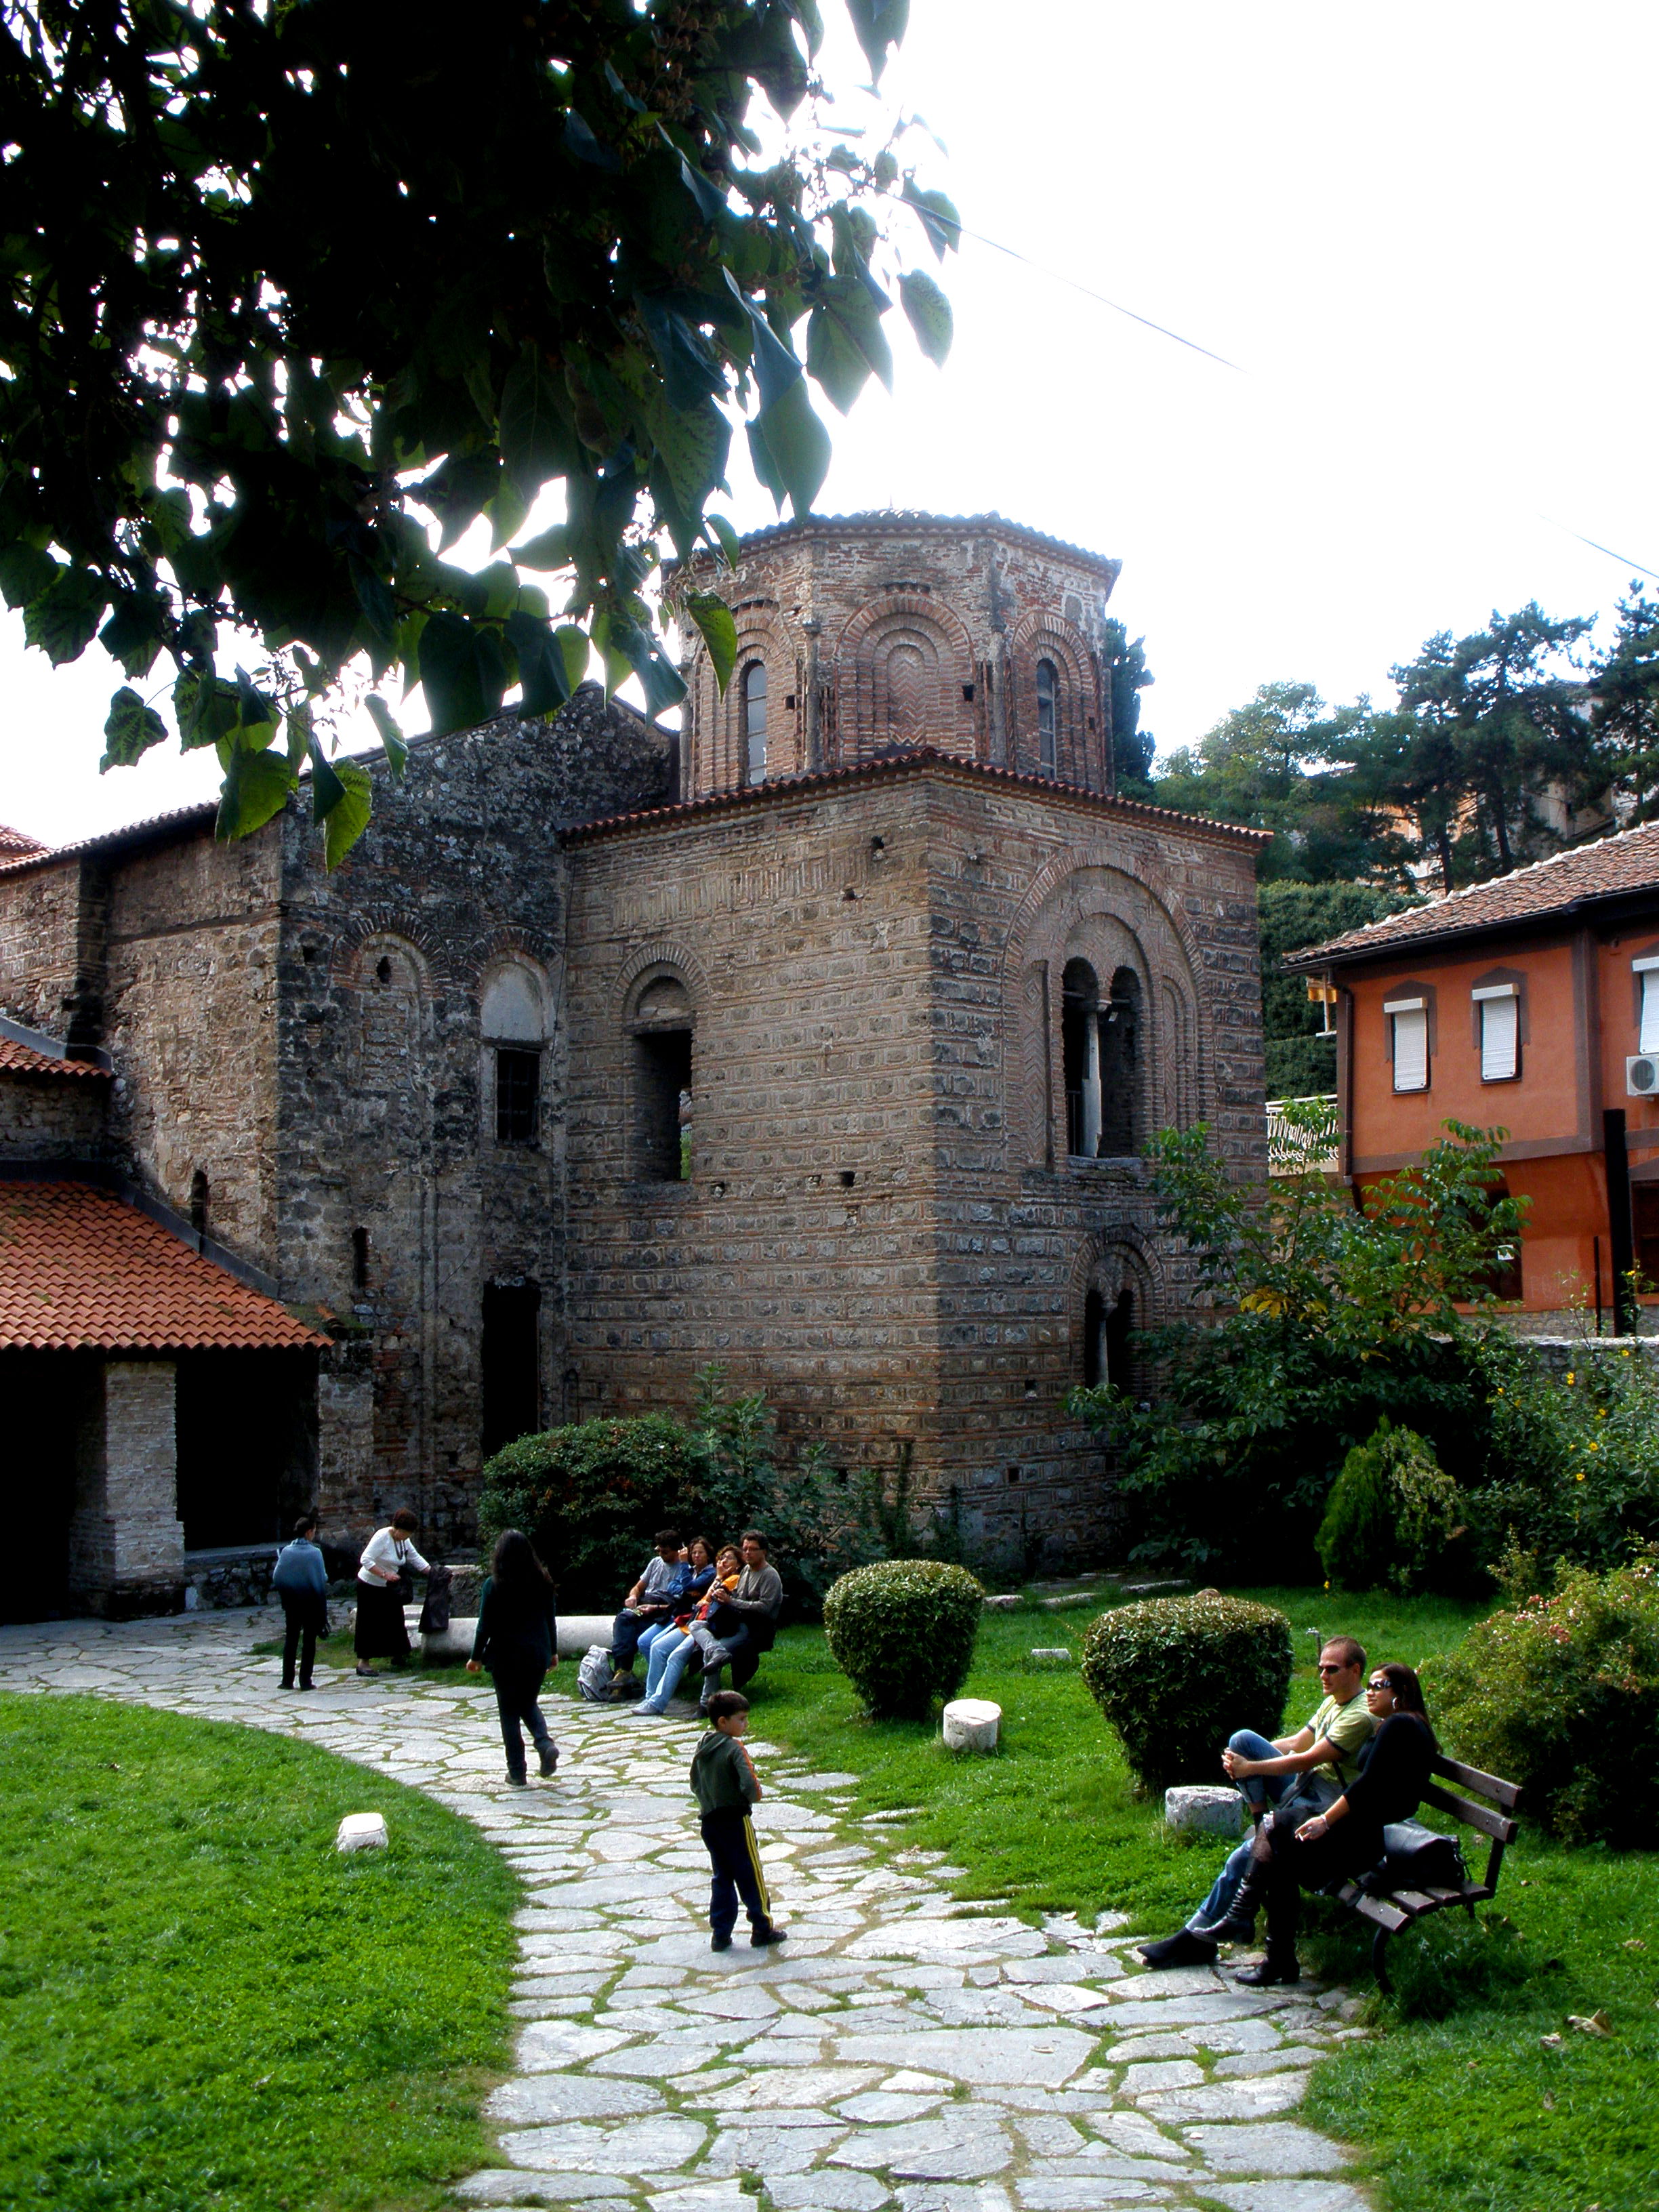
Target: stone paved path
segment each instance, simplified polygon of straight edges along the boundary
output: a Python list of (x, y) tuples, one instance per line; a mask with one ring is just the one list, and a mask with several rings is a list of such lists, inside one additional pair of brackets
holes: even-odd
[(507, 1788), (489, 1688), (337, 1675), (310, 1698), (279, 1691), (274, 1662), (248, 1656), (270, 1617), (243, 1613), (121, 1625), (81, 1622), (0, 1628), (0, 1688), (88, 1692), (286, 1732), (394, 1775), (477, 1822), (523, 1875), (516, 2073), (489, 2100), (505, 2164), (463, 2181), (459, 2194), (477, 2207), (562, 2206), (597, 2212), (754, 2212), (759, 2184), (779, 2212), (1065, 2212), (1164, 2206), (1285, 2212), (1365, 2212), (1336, 2146), (1291, 2118), (1316, 2059), (1352, 2034), (1338, 1990), (1245, 1991), (1205, 1968), (1146, 1976), (1121, 1936), (1054, 1917), (1042, 1929), (952, 1903), (939, 1854), (901, 1849), (902, 1819), (850, 1816), (851, 1775), (814, 1773), (752, 1744), (767, 1795), (756, 1820), (788, 1946), (769, 1953), (708, 1951), (706, 1869), (684, 1782), (694, 1728), (556, 1701), (562, 1759), (556, 1778), (521, 1792)]

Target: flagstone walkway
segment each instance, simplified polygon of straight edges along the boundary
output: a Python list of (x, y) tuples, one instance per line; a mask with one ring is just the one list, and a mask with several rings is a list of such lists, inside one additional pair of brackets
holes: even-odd
[(1291, 2118), (1312, 2063), (1357, 2030), (1340, 1990), (1245, 1990), (1206, 1968), (1146, 1975), (1121, 1934), (1053, 1917), (1041, 1929), (951, 1901), (941, 1855), (902, 1848), (902, 1817), (851, 1815), (852, 1774), (816, 1773), (752, 1743), (766, 1794), (756, 1821), (787, 1947), (769, 1953), (708, 1951), (707, 1870), (684, 1780), (695, 1728), (557, 1700), (558, 1774), (523, 1791), (507, 1787), (489, 1690), (390, 1676), (372, 1683), (324, 1668), (313, 1696), (280, 1691), (275, 1661), (248, 1656), (273, 1617), (237, 1612), (118, 1625), (87, 1621), (0, 1628), (0, 1688), (87, 1692), (284, 1732), (398, 1777), (477, 1823), (522, 1875), (517, 2072), (489, 2101), (505, 2163), (464, 2180), (458, 2194), (479, 2208), (550, 2206), (607, 2212), (755, 2212), (757, 2185), (780, 2212), (1074, 2212), (1168, 2206), (1282, 2212), (1365, 2212), (1336, 2145)]

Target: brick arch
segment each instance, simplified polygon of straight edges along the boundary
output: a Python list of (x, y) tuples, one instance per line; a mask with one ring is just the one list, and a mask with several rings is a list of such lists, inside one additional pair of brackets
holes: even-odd
[(1009, 645), (1012, 696), (1010, 724), (1012, 764), (1029, 772), (1041, 772), (1036, 725), (1036, 673), (1039, 662), (1046, 658), (1054, 665), (1059, 678), (1055, 779), (1086, 788), (1103, 788), (1105, 750), (1095, 664), (1085, 640), (1073, 624), (1049, 611), (1039, 610), (1026, 614), (1014, 628)]
[[(1099, 1295), (1105, 1313), (1110, 1312), (1126, 1287), (1133, 1293), (1131, 1328), (1138, 1332), (1163, 1326), (1170, 1312), (1169, 1286), (1162, 1256), (1155, 1239), (1133, 1223), (1117, 1223), (1086, 1237), (1075, 1255), (1067, 1285), (1066, 1316), (1074, 1381), (1081, 1382), (1084, 1373), (1085, 1314), (1091, 1291)], [(1144, 1380), (1144, 1359), (1136, 1359), (1132, 1372), (1137, 1383)]]
[(951, 606), (927, 593), (894, 591), (863, 606), (848, 620), (836, 645), (832, 665), (837, 696), (837, 753), (840, 764), (848, 765), (897, 746), (928, 744), (965, 758), (975, 757), (978, 719), (966, 694), (975, 680), (972, 638)]
[(699, 958), (677, 940), (661, 939), (635, 949), (619, 964), (613, 983), (613, 1001), (622, 1017), (630, 1011), (635, 986), (653, 969), (671, 969), (686, 983), (695, 1012), (700, 1012), (710, 995), (708, 971)]
[(423, 998), (431, 996), (440, 981), (450, 981), (453, 948), (441, 936), (394, 908), (362, 910), (336, 942), (335, 957), (331, 962), (331, 979), (348, 990), (361, 988), (366, 975), (382, 954), (395, 951), (408, 957), (413, 968)]
[(801, 768), (799, 709), (792, 713), (785, 702), (792, 693), (799, 696), (796, 649), (775, 599), (756, 599), (739, 603), (732, 609), (738, 647), (732, 676), (723, 696), (718, 687), (708, 652), (699, 635), (689, 676), (692, 703), (693, 754), (690, 786), (695, 795), (739, 788), (745, 779), (742, 672), (747, 664), (758, 659), (766, 665), (768, 682), (768, 779), (796, 772)]

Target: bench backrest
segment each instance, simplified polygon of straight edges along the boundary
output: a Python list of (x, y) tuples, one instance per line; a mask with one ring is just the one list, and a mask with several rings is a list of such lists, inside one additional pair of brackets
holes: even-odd
[(1424, 1801), (1489, 1837), (1492, 1844), (1486, 1878), (1487, 1888), (1494, 1888), (1504, 1847), (1514, 1841), (1519, 1828), (1510, 1814), (1519, 1801), (1522, 1793), (1517, 1785), (1437, 1753), (1431, 1763), (1433, 1772), (1458, 1785), (1457, 1791), (1432, 1784), (1424, 1791)]

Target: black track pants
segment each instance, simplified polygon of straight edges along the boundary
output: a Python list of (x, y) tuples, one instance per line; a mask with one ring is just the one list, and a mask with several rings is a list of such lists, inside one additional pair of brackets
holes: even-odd
[(710, 1856), (712, 1869), (710, 1925), (714, 1936), (729, 1936), (735, 1924), (739, 1899), (746, 1909), (752, 1929), (763, 1931), (771, 1925), (769, 1899), (757, 1851), (751, 1822), (747, 1812), (733, 1808), (703, 1813), (701, 1816), (701, 1832)]

